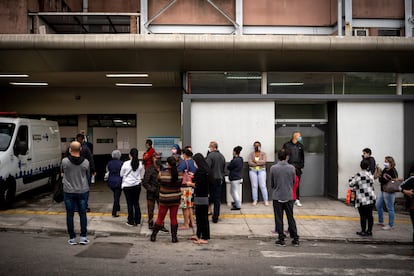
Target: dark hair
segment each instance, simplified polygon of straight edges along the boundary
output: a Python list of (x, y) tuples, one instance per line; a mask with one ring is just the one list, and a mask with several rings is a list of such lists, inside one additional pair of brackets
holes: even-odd
[(193, 155), (192, 151), (188, 149), (184, 149), (182, 153), (189, 157), (192, 157)]
[(239, 155), (242, 149), (242, 147), (241, 146), (237, 146), (233, 149), (234, 153), (235, 151), (237, 155), (238, 154)]
[(286, 160), (288, 154), (286, 150), (284, 149), (280, 149), (278, 152), (278, 159), (281, 161)]
[(199, 172), (205, 172), (208, 176), (208, 180), (210, 185), (213, 185), (215, 182), (213, 174), (212, 174), (209, 166), (204, 157), (201, 153), (196, 153), (193, 157), (193, 159), (197, 166), (197, 170), (196, 175), (198, 171)]
[(83, 141), (85, 139), (85, 135), (81, 133), (78, 133), (76, 136), (76, 140), (79, 141)]
[(372, 152), (370, 148), (364, 148), (362, 151), (369, 154), (370, 156), (372, 153)]
[(131, 163), (132, 170), (135, 171), (137, 170), (139, 166), (138, 151), (136, 148), (131, 148), (130, 153), (128, 154), (130, 154), (132, 158)]
[(153, 143), (151, 139), (147, 139), (146, 142), (146, 144), (150, 145), (151, 147)]
[(171, 169), (170, 168), (171, 176), (171, 183), (173, 183), (177, 182), (178, 178), (178, 174), (177, 165), (175, 157), (171, 156), (167, 158), (167, 163), (170, 165)]
[(260, 145), (258, 146), (261, 146), (261, 142), (259, 141), (255, 141), (253, 144), (253, 145), (258, 144)]
[(368, 168), (369, 168), (370, 163), (367, 159), (363, 159), (360, 164), (361, 169), (366, 170)]

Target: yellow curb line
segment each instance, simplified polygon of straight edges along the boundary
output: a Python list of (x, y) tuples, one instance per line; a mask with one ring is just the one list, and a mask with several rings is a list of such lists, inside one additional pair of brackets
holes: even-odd
[[(333, 220), (354, 221), (358, 221), (359, 217), (332, 216), (329, 215), (296, 215), (294, 219), (319, 220)], [(46, 211), (24, 210), (4, 210), (0, 211), (0, 215), (3, 214), (10, 214), (33, 215), (66, 215), (66, 211)], [(275, 215), (271, 214), (221, 214), (220, 217), (230, 219), (260, 219), (264, 218), (269, 219), (273, 219)], [(95, 212), (89, 212), (88, 215), (89, 217), (98, 216), (111, 217), (112, 215), (111, 213)], [(408, 219), (397, 219), (394, 221), (401, 223), (407, 224), (412, 222)], [(124, 213), (118, 214), (122, 217), (126, 217), (128, 215)], [(146, 214), (142, 214), (143, 219), (149, 216)], [(182, 218), (181, 213), (177, 217)]]

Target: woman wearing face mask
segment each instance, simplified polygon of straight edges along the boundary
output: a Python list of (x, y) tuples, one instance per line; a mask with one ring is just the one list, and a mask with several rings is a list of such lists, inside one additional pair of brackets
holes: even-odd
[[(395, 193), (389, 193), (384, 191), (384, 187), (388, 181), (393, 180), (398, 178), (398, 173), (395, 167), (395, 162), (392, 156), (386, 156), (384, 162), (384, 168), (381, 176), (379, 179), (381, 186), (381, 191), (378, 196), (376, 204), (376, 208), (378, 213), (378, 225), (381, 226), (383, 230), (392, 230), (394, 226), (394, 213)], [(389, 223), (384, 226), (383, 209), (384, 203), (388, 210), (389, 219)]]
[(266, 183), (266, 153), (261, 151), (261, 142), (257, 141), (253, 143), (254, 151), (250, 153), (248, 158), (249, 170), (249, 176), (252, 188), (252, 192), (253, 206), (257, 205), (258, 199), (258, 187), (260, 187), (265, 206), (269, 206), (268, 199), (268, 193)]

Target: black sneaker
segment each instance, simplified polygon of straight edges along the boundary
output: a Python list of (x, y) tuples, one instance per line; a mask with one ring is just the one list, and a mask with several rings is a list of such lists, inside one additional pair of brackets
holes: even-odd
[(286, 247), (286, 244), (284, 240), (276, 240), (275, 244), (281, 246)]
[(364, 237), (368, 235), (365, 231), (360, 231), (362, 232), (356, 232), (357, 235)]
[(233, 211), (237, 210), (241, 210), (241, 208), (233, 207), (230, 209)]
[(163, 226), (160, 230), (162, 232), (169, 233), (169, 230), (167, 229)]
[(299, 240), (295, 239), (293, 240), (292, 241), (292, 245), (296, 247), (298, 247), (300, 244)]

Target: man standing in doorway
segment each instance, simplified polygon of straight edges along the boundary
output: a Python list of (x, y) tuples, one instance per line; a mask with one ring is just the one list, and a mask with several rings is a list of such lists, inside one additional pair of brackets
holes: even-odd
[(218, 147), (218, 142), (212, 141), (209, 145), (209, 152), (206, 158), (206, 160), (213, 174), (215, 181), (213, 187), (210, 187), (210, 204), (214, 202), (214, 207), (212, 221), (213, 223), (217, 223), (219, 218), (220, 212), (221, 197), (222, 193), (222, 188), (224, 180), (225, 168), (225, 157), (219, 152)]
[(288, 156), (288, 163), (294, 166), (295, 167), (296, 175), (298, 176), (299, 180), (299, 184), (296, 191), (296, 198), (295, 205), (301, 207), (302, 205), (300, 201), (300, 181), (304, 166), (304, 147), (302, 143), (302, 137), (300, 132), (295, 130), (292, 134), (292, 136), (291, 140), (285, 143), (282, 148), (283, 149), (285, 150)]
[(80, 218), (80, 223), (81, 231), (79, 244), (89, 244), (87, 237), (87, 217), (86, 213), (87, 195), (89, 191), (88, 177), (89, 167), (89, 161), (81, 155), (81, 144), (74, 140), (69, 147), (69, 155), (62, 160), (61, 169), (63, 176), (63, 181), (64, 201), (66, 209), (66, 219), (69, 238), (68, 243), (71, 245), (77, 245), (75, 230), (74, 232), (74, 216), (75, 208), (77, 208)]

